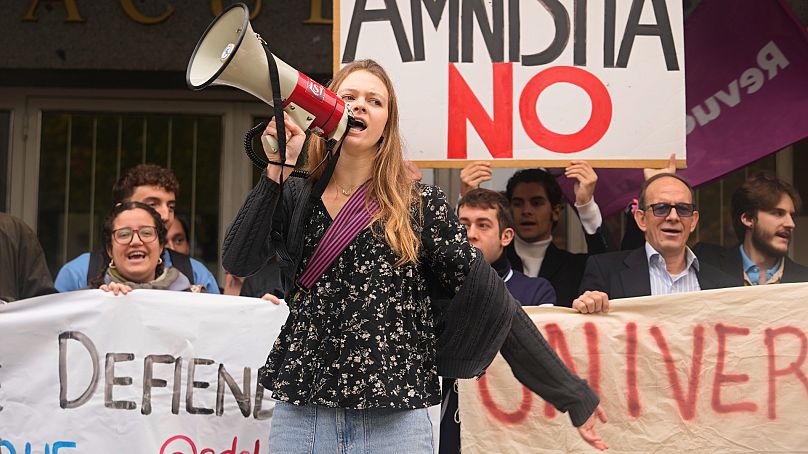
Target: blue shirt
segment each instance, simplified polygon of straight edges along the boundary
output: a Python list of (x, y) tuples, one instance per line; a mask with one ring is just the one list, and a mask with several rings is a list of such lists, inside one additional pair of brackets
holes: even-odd
[[(748, 256), (745, 252), (742, 244), (739, 246), (743, 264), (743, 269), (749, 281), (753, 285), (759, 285), (760, 269)], [(783, 260), (778, 260), (774, 266), (766, 271), (766, 282), (770, 281), (774, 275), (779, 269)]]
[[(90, 258), (90, 252), (82, 254), (70, 261), (64, 264), (57, 274), (54, 284), (55, 287), (60, 293), (83, 289), (87, 288), (87, 274)], [(192, 258), (190, 258), (193, 275), (193, 283), (204, 285), (208, 294), (219, 294), (219, 288), (217, 283), (211, 272), (200, 262)], [(170, 266), (172, 265), (169, 252), (165, 249), (162, 257), (165, 265)]]
[(677, 293), (691, 292), (700, 290), (697, 273), (699, 268), (699, 263), (697, 258), (693, 252), (687, 247), (685, 248), (686, 260), (686, 265), (684, 271), (673, 277), (667, 270), (665, 259), (646, 241), (645, 246), (645, 250), (649, 265), (649, 269), (651, 290), (651, 295), (663, 295)]

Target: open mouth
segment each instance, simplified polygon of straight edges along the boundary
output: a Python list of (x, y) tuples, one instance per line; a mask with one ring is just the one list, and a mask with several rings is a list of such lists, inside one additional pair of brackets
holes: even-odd
[(135, 251), (128, 254), (127, 257), (130, 260), (138, 261), (146, 259), (147, 255), (145, 252), (141, 251)]
[(349, 122), (349, 128), (353, 128), (357, 129), (361, 131), (365, 130), (367, 127), (365, 123), (362, 120), (354, 118)]
[(790, 240), (791, 234), (791, 232), (789, 231), (780, 231), (775, 234), (778, 237), (788, 240)]

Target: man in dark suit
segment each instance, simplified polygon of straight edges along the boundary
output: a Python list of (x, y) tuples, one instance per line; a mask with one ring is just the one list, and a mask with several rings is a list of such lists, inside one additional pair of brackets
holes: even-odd
[[(561, 217), (563, 199), (560, 187), (553, 176), (541, 169), (524, 169), (515, 173), (507, 183), (506, 192), (516, 227), (516, 239), (506, 248), (506, 253), (514, 269), (533, 277), (542, 277), (550, 281), (556, 292), (558, 305), (570, 307), (582, 278), (588, 255), (584, 253), (575, 254), (558, 248), (552, 241), (552, 232)], [(597, 176), (591, 166), (582, 160), (571, 164), (565, 171), (565, 175), (576, 180), (574, 188), (576, 199), (575, 206), (586, 234), (588, 254), (604, 253), (609, 249), (607, 235), (599, 209), (593, 197)]]
[(768, 173), (761, 172), (752, 176), (733, 193), (731, 208), (733, 225), (739, 244), (726, 248), (715, 245), (699, 243), (694, 249), (700, 260), (718, 267), (733, 278), (736, 286), (781, 283), (808, 282), (808, 268), (793, 261), (787, 256), (795, 225), (794, 216), (801, 204), (800, 196), (793, 186)]
[(661, 173), (646, 180), (641, 189), (638, 200), (639, 207), (634, 214), (635, 221), (645, 237), (645, 245), (641, 248), (598, 255), (589, 258), (581, 285), (581, 295), (573, 301), (573, 308), (583, 313), (608, 312), (610, 299), (678, 293), (733, 286), (731, 278), (718, 269), (708, 264), (700, 262), (686, 244), (690, 234), (697, 226), (699, 215), (693, 202), (694, 196), (692, 187), (682, 177), (669, 173)]

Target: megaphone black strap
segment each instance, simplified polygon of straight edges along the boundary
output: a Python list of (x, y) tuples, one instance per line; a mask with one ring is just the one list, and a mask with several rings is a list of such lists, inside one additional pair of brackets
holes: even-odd
[(341, 151), (342, 143), (344, 142), (340, 141), (335, 152), (331, 153), (336, 142), (330, 140), (327, 145), (328, 149), (328, 152), (326, 156), (328, 159), (328, 163), (320, 179), (315, 184), (312, 191), (318, 198), (324, 193), (326, 187), (332, 176)]
[(285, 163), (286, 153), (286, 140), (284, 120), (283, 101), (280, 91), (279, 73), (275, 59), (268, 47), (262, 40), (262, 46), (265, 52), (268, 64), (271, 90), (272, 91), (274, 116), (276, 122), (277, 138), (280, 162)]
[[(286, 140), (284, 119), (283, 102), (280, 91), (279, 73), (275, 59), (265, 42), (260, 40), (267, 58), (270, 80), (270, 86), (273, 98), (273, 111), (276, 124), (279, 157), (279, 161), (266, 161), (258, 156), (255, 152), (252, 145), (253, 138), (265, 128), (263, 122), (249, 130), (245, 136), (245, 152), (254, 165), (262, 169), (266, 168), (269, 164), (278, 165), (289, 168), (295, 168), (295, 165), (285, 164), (286, 150)], [(332, 139), (327, 142), (327, 153), (325, 158), (316, 166), (314, 170), (318, 169), (327, 159), (328, 163), (322, 177), (315, 186), (314, 190), (318, 197), (323, 193), (326, 186), (332, 175), (343, 143), (340, 141), (335, 153), (332, 153), (336, 142)], [(303, 170), (294, 170), (290, 176), (308, 178), (310, 173)], [(283, 178), (280, 182), (282, 192)]]
[(266, 163), (271, 164), (281, 166), (289, 168), (294, 168), (297, 166), (289, 164), (273, 161), (269, 161)]

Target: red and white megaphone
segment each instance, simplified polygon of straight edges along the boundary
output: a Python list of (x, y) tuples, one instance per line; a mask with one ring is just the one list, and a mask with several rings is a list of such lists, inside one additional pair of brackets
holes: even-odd
[[(297, 125), (327, 139), (340, 140), (347, 131), (352, 115), (343, 100), (335, 94), (265, 50), (266, 42), (254, 32), (249, 21), (249, 11), (246, 5), (238, 3), (226, 9), (214, 19), (198, 42), (187, 67), (186, 80), (190, 89), (199, 90), (211, 85), (225, 85), (234, 87), (249, 93), (270, 105), (274, 105), (268, 58), (272, 58), (277, 66), (280, 93), (284, 110)], [(273, 137), (261, 136), (267, 146), (277, 151), (278, 145)]]

